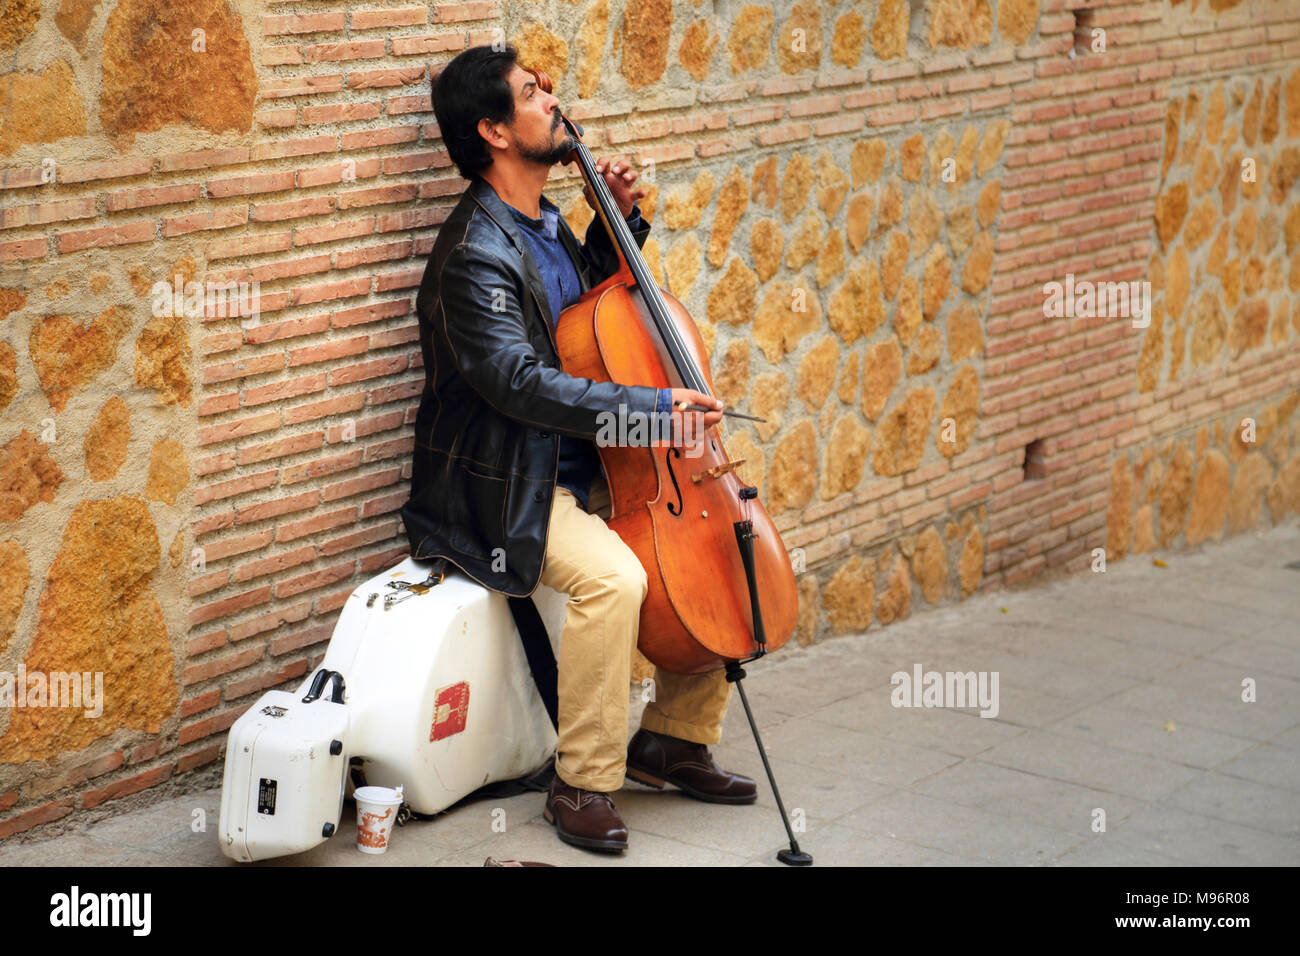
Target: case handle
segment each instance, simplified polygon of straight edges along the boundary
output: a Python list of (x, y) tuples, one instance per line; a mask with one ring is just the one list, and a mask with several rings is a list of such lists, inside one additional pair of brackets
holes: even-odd
[(307, 694), (302, 699), (302, 703), (310, 703), (320, 698), (327, 682), (332, 680), (333, 684), (330, 700), (335, 703), (344, 704), (345, 683), (343, 675), (339, 672), (326, 669), (322, 669), (315, 674)]

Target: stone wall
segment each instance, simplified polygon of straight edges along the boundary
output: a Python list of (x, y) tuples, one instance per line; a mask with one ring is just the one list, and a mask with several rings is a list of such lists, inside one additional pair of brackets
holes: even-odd
[[(227, 729), (264, 689), (299, 680), (320, 658), (342, 602), (360, 580), (400, 559), (413, 415), (423, 378), (412, 306), (425, 255), (464, 184), (449, 165), (429, 104), (429, 76), (459, 50), (506, 37), (557, 80), (557, 92), (597, 153), (633, 159), (649, 187), (647, 259), (661, 283), (689, 306), (710, 348), (718, 393), (768, 424), (726, 424), (727, 446), (762, 491), (800, 570), (800, 643), (889, 624), (916, 610), (1053, 571), (1211, 539), (1276, 522), (1300, 510), (1300, 299), (1300, 13), (1289, 0), (776, 0), (473, 0), (464, 3), (208, 0), (0, 0), (0, 672), (103, 672), (104, 712), (92, 720), (73, 708), (0, 708), (0, 837), (52, 831), (215, 776)], [(1067, 280), (1151, 283), (1149, 325), (1126, 316), (1044, 315), (1045, 284)], [(184, 295), (192, 282), (258, 283), (260, 316), (238, 317)], [(592, 218), (574, 179), (557, 169), (550, 192), (580, 232)]]

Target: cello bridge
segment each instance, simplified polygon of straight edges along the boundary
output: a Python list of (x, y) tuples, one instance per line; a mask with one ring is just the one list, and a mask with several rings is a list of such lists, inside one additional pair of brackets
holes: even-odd
[(706, 470), (691, 474), (691, 480), (697, 484), (707, 478), (716, 479), (727, 473), (734, 471), (737, 467), (745, 463), (746, 459), (737, 459), (718, 465)]

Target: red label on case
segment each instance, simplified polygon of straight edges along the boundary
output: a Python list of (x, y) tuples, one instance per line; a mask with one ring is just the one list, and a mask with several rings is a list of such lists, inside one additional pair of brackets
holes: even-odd
[(467, 719), (469, 699), (469, 683), (463, 681), (438, 690), (436, 694), (434, 713), (430, 741), (437, 741), (462, 732), (465, 728)]

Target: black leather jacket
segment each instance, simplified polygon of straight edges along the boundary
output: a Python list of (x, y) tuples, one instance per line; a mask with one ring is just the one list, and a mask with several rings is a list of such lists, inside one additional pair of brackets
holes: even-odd
[[(401, 512), (413, 557), (424, 560), (442, 556), (489, 589), (517, 596), (532, 594), (539, 580), (557, 474), (560, 433), (595, 439), (602, 412), (617, 413), (619, 406), (648, 415), (654, 413), (659, 389), (647, 386), (626, 386), (570, 376), (560, 368), (544, 281), (508, 207), (486, 180), (476, 176), (438, 233), (416, 299), (426, 380), (416, 421), (411, 496)], [(560, 236), (577, 267), (584, 292), (616, 271), (617, 255), (598, 215), (581, 247), (562, 216), (558, 224)], [(633, 234), (639, 246), (649, 232), (648, 223)]]

